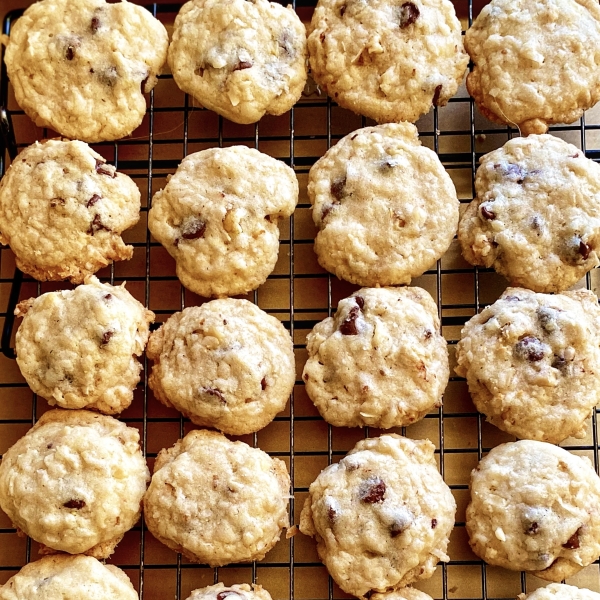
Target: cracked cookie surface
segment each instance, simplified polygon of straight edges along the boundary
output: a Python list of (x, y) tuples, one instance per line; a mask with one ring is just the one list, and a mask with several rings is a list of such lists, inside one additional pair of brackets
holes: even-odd
[(148, 93), (157, 84), (157, 77), (167, 57), (168, 37), (165, 27), (144, 8), (128, 2), (108, 3), (103, 0), (43, 0), (30, 6), (12, 27), (5, 55), (7, 70), (18, 103), (39, 127), (48, 127), (69, 138), (93, 142), (119, 139), (129, 134), (141, 123), (146, 111), (146, 103), (143, 93)]
[(133, 254), (133, 247), (125, 244), (120, 235), (139, 221), (140, 191), (131, 178), (118, 172), (84, 142), (76, 141), (49, 140), (42, 143), (37, 142), (23, 150), (11, 165), (0, 183), (0, 243), (9, 244), (15, 255), (17, 267), (40, 281), (69, 279), (73, 283), (82, 283), (85, 277), (117, 260), (129, 260)]
[(600, 554), (600, 480), (589, 459), (574, 455), (559, 447), (540, 441), (523, 440), (494, 447), (471, 473), (471, 500), (466, 513), (466, 526), (471, 547), (475, 553), (489, 564), (513, 570), (530, 572), (542, 579), (558, 582), (573, 575), (597, 559)]
[(184, 91), (194, 96), (202, 105), (235, 122), (245, 124), (257, 122), (266, 114), (280, 115), (288, 111), (298, 100), (306, 82), (306, 32), (304, 26), (292, 8), (264, 0), (193, 0), (184, 4), (176, 18), (168, 58), (175, 82)]
[(422, 288), (364, 288), (339, 302), (336, 314), (316, 325), (307, 338), (308, 360), (304, 368), (303, 378), (307, 393), (325, 420), (335, 426), (372, 426), (385, 429), (408, 425), (420, 419), (434, 407), (439, 407), (449, 376), (447, 343), (439, 332), (440, 324), (436, 305), (430, 295)]
[(393, 434), (359, 441), (342, 461), (325, 468), (311, 485), (299, 519), (301, 532), (316, 538), (319, 556), (336, 582), (344, 592), (363, 598), (370, 590), (383, 592), (402, 587), (420, 579), (431, 577), (439, 561), (449, 561), (446, 550), (450, 533), (453, 527), (456, 505), (451, 492), (437, 470), (433, 444), (428, 440), (413, 440)]

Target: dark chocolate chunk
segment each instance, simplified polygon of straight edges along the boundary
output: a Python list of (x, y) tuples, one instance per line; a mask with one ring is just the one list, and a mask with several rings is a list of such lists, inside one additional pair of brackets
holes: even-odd
[(216, 600), (224, 600), (229, 597), (242, 597), (242, 596), (234, 591), (230, 590), (225, 590), (221, 592), (219, 592), (216, 596)]
[(95, 168), (96, 172), (100, 174), (109, 176), (116, 179), (116, 170), (109, 168), (105, 161), (103, 161), (96, 159), (96, 163)]
[(485, 205), (481, 205), (481, 215), (487, 220), (493, 220), (496, 218), (496, 214), (492, 211), (488, 209)]
[(103, 197), (99, 196), (101, 195), (95, 194), (87, 201), (86, 206), (88, 208), (89, 208), (97, 203)]
[(344, 190), (346, 183), (346, 177), (344, 176), (343, 178), (339, 178), (332, 181), (330, 188), (331, 195), (339, 202), (342, 198), (344, 194)]
[(580, 527), (567, 541), (567, 542), (562, 545), (563, 548), (568, 549), (576, 549), (580, 548), (580, 541), (579, 536), (581, 531)]
[(191, 240), (198, 239), (203, 237), (206, 230), (206, 223), (198, 218), (189, 219), (181, 229), (181, 235), (183, 239), (187, 240)]
[(564, 357), (556, 356), (556, 354), (551, 364), (552, 367), (557, 369), (562, 372), (566, 370), (568, 365), (567, 361)]
[(412, 24), (419, 18), (420, 14), (419, 8), (411, 2), (405, 2), (400, 8), (400, 28), (404, 29)]
[(66, 59), (70, 61), (73, 60), (73, 59), (75, 55), (75, 48), (73, 45), (69, 45), (67, 48), (66, 53)]
[(549, 307), (540, 307), (537, 312), (537, 316), (541, 327), (548, 333), (555, 331), (558, 327), (557, 321), (558, 311)]
[(538, 362), (544, 358), (544, 345), (540, 340), (533, 336), (524, 336), (515, 346), (516, 355), (520, 358), (532, 362)]
[(538, 523), (534, 521), (529, 526), (524, 532), (528, 535), (536, 535), (539, 531), (539, 525)]
[(384, 481), (378, 477), (372, 477), (362, 482), (359, 489), (359, 497), (362, 502), (372, 504), (382, 502), (384, 499), (386, 488)]
[(98, 17), (94, 16), (91, 20), (91, 29), (92, 33), (96, 33), (100, 27), (101, 25), (100, 19)]
[(433, 97), (432, 102), (433, 106), (438, 106), (440, 97), (442, 90), (442, 86), (441, 84), (437, 86), (436, 86)]
[(585, 260), (587, 260), (592, 250), (592, 247), (584, 242), (582, 239), (579, 244), (578, 252), (582, 257)]
[(93, 219), (87, 232), (88, 234), (93, 236), (97, 231), (104, 230), (109, 231), (111, 230), (102, 223), (100, 215), (96, 214)]
[(103, 333), (101, 341), (101, 345), (105, 345), (109, 343), (110, 340), (113, 336), (115, 332), (110, 330), (108, 330)]
[(431, 521), (431, 528), (434, 529), (436, 528), (437, 524), (437, 519), (433, 518)]
[(113, 298), (112, 294), (108, 293), (103, 296), (103, 298), (104, 300), (109, 301)]
[(329, 506), (328, 509), (327, 513), (328, 519), (331, 523), (334, 523), (338, 516), (338, 514), (336, 510), (331, 506)]
[(344, 335), (358, 335), (358, 330), (356, 326), (356, 320), (360, 311), (359, 307), (355, 305), (349, 312), (346, 318), (342, 322), (340, 326), (339, 331)]
[(251, 68), (253, 65), (253, 63), (248, 61), (240, 61), (233, 69), (233, 71), (243, 70)]
[(363, 298), (360, 296), (355, 296), (354, 298), (356, 303), (361, 310), (364, 308), (364, 298)]
[(66, 508), (79, 510), (85, 507), (86, 503), (82, 500), (76, 499), (72, 499), (62, 505)]
[(227, 403), (223, 394), (219, 389), (213, 388), (203, 388), (204, 393), (217, 398), (223, 403)]
[(267, 385), (266, 379), (264, 376), (261, 381), (261, 389), (264, 391), (266, 389)]
[(322, 209), (321, 216), (321, 220), (323, 221), (330, 213), (334, 207), (334, 205), (332, 204), (328, 204)]
[(433, 333), (431, 330), (426, 330), (424, 336), (426, 340), (430, 339), (432, 337)]

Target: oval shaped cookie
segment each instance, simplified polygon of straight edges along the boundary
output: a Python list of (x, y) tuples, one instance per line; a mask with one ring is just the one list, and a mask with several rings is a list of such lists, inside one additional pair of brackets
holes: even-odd
[(233, 435), (241, 435), (254, 432), (266, 426), (286, 405), (295, 383), (295, 366), (292, 339), (281, 323), (250, 302), (242, 299), (220, 299), (206, 303), (199, 307), (189, 307), (171, 316), (150, 338), (147, 351), (148, 358), (154, 362), (148, 382), (157, 397), (163, 404), (174, 407), (197, 424), (215, 428)]
[(553, 295), (539, 294), (524, 289), (508, 288), (497, 301), (467, 322), (461, 333), (461, 339), (456, 348), (457, 374), (466, 377), (471, 396), (476, 407), (497, 427), (520, 438), (559, 443), (569, 436), (584, 437), (593, 410), (600, 400), (600, 309), (596, 295), (592, 291), (580, 290)]
[(433, 444), (427, 440), (413, 440), (393, 434), (362, 440), (340, 462), (325, 468), (311, 485), (300, 518), (300, 531), (316, 538), (319, 556), (336, 582), (345, 592), (361, 598), (371, 590), (383, 592), (403, 587), (417, 580), (431, 577), (439, 560), (449, 561), (446, 551), (449, 536), (454, 524), (456, 505), (451, 492), (437, 470)]
[(20, 302), (14, 314), (24, 317), (15, 337), (15, 351), (17, 355), (17, 364), (31, 389), (51, 404), (64, 408), (89, 408), (107, 414), (120, 413), (132, 403), (134, 390), (140, 379), (141, 364), (136, 358), (142, 354), (149, 336), (149, 325), (154, 319), (154, 314), (131, 296), (124, 286), (114, 286), (102, 283), (92, 276), (86, 279), (86, 283), (71, 290), (51, 292)]
[(23, 271), (41, 281), (69, 279), (72, 283), (82, 283), (85, 278), (116, 260), (129, 260), (133, 254), (133, 247), (125, 244), (120, 235), (139, 221), (140, 193), (136, 184), (127, 176), (118, 172), (86, 144), (78, 141), (49, 140), (42, 143), (37, 142), (22, 151), (11, 165), (0, 183), (0, 243), (9, 244), (15, 255), (17, 266)]
[(175, 259), (177, 276), (185, 287), (205, 297), (220, 297), (247, 293), (262, 284), (273, 270), (277, 261), (279, 246), (278, 220), (292, 214), (298, 201), (298, 182), (292, 169), (282, 162), (256, 150), (241, 146), (214, 148), (190, 154), (183, 160), (165, 188), (154, 195), (148, 218), (148, 226), (152, 234)]
[(145, 95), (156, 85), (160, 71), (167, 58), (168, 36), (165, 27), (144, 8), (128, 2), (108, 3), (103, 0), (42, 0), (31, 5), (13, 25), (5, 55), (7, 71), (18, 103), (39, 127), (48, 127), (69, 138), (93, 142), (121, 139), (140, 125), (146, 111)]
[(314, 248), (321, 266), (343, 279), (362, 286), (385, 286), (410, 283), (411, 278), (421, 275), (439, 259), (448, 248), (456, 232), (459, 204), (453, 183), (435, 153), (420, 144), (416, 127), (407, 123), (374, 126), (358, 130), (344, 137), (313, 165), (309, 174), (308, 194), (313, 207), (313, 219), (318, 229)]
[(512, 138), (504, 146), (481, 157), (475, 180), (476, 197), (468, 206), (459, 223), (458, 236), (465, 259), (472, 264), (494, 268), (514, 285), (521, 286), (540, 292), (557, 292), (569, 288), (600, 262), (600, 165), (589, 159), (576, 147), (550, 135), (531, 135), (526, 138)]
[(581, 117), (584, 111), (593, 106), (600, 98), (600, 6), (593, 0), (492, 0), (483, 9), (466, 33), (465, 46), (475, 66), (467, 78), (467, 89), (474, 98), (481, 113), (490, 120), (517, 126), (524, 135), (545, 133), (549, 125), (556, 123), (570, 123)]
[(235, 122), (245, 124), (257, 122), (265, 114), (280, 115), (288, 111), (300, 97), (307, 78), (306, 60), (307, 56), (305, 28), (293, 9), (267, 0), (195, 0), (185, 3), (176, 18), (168, 58), (174, 79), (179, 88), (195, 97), (202, 105)]
[(0, 600), (60, 600), (70, 598), (82, 600), (136, 600), (138, 595), (126, 574), (116, 566), (102, 563), (89, 556), (54, 555), (46, 557), (26, 565), (0, 588)]
[(290, 479), (284, 462), (242, 442), (232, 442), (217, 432), (205, 430), (193, 430), (171, 448), (162, 450), (156, 460), (153, 477), (144, 500), (144, 517), (149, 530), (158, 539), (174, 551), (180, 552), (193, 562), (206, 563), (213, 567), (238, 562), (261, 560), (279, 539), (282, 529), (288, 526), (287, 508), (290, 488)]
[(385, 429), (408, 425), (420, 419), (435, 406), (439, 408), (449, 375), (448, 354), (446, 342), (439, 332), (440, 326), (436, 304), (428, 293), (420, 288), (364, 288), (339, 302), (336, 314), (316, 325), (307, 338), (308, 359), (305, 365), (303, 375), (306, 391), (325, 420), (335, 426), (372, 426)]
[(308, 42), (312, 77), (341, 106), (380, 122), (415, 121), (434, 106), (443, 106), (455, 94), (467, 67), (468, 57), (463, 48), (460, 23), (456, 17), (453, 4), (447, 0), (414, 0), (402, 2), (387, 0), (319, 0), (310, 24)]
[(559, 447), (540, 441), (522, 440), (494, 447), (471, 473), (471, 500), (466, 513), (466, 526), (471, 547), (476, 554), (490, 564), (513, 570), (529, 571), (541, 579), (558, 582), (573, 575), (600, 556), (600, 480), (588, 459), (574, 455)]
[(141, 513), (141, 503), (150, 475), (140, 448), (138, 431), (111, 417), (82, 410), (66, 410), (56, 409), (45, 413), (33, 427), (4, 454), (0, 466), (0, 506), (17, 528), (47, 547), (46, 552), (58, 551), (104, 558), (110, 555), (125, 533), (135, 525)]
[(261, 585), (237, 584), (226, 586), (222, 583), (198, 589), (193, 590), (187, 600), (224, 600), (228, 598), (235, 600), (241, 599), (246, 600), (271, 600), (271, 596)]
[(552, 583), (544, 587), (539, 588), (528, 594), (519, 594), (518, 600), (600, 600), (600, 594), (587, 589), (559, 583)]

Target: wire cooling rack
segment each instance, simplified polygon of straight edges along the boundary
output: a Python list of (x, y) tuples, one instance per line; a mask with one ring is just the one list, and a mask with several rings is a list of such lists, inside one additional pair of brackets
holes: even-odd
[[(294, 488), (290, 509), (292, 523), (297, 523), (308, 487), (323, 467), (344, 455), (361, 437), (382, 433), (378, 430), (333, 428), (325, 423), (307, 397), (300, 377), (306, 356), (305, 337), (317, 322), (332, 314), (339, 300), (358, 288), (338, 280), (319, 268), (312, 247), (315, 231), (306, 194), (307, 175), (312, 164), (343, 135), (370, 123), (332, 103), (310, 82), (300, 102), (282, 117), (265, 117), (257, 125), (238, 126), (194, 105), (193, 99), (179, 91), (168, 73), (150, 95), (146, 119), (130, 138), (93, 147), (136, 181), (142, 193), (141, 223), (123, 237), (136, 248), (132, 261), (118, 263), (97, 273), (105, 282), (118, 283), (126, 280), (129, 291), (156, 313), (159, 322), (186, 306), (197, 304), (203, 300), (179, 285), (171, 258), (150, 236), (146, 228), (148, 204), (185, 155), (208, 147), (246, 144), (287, 162), (296, 172), (302, 193), (296, 213), (282, 225), (279, 261), (269, 280), (248, 298), (282, 321), (294, 338), (298, 379), (287, 409), (263, 430), (241, 439), (287, 461)], [(412, 426), (394, 431), (416, 438), (429, 438), (436, 446), (440, 470), (451, 488), (458, 504), (457, 522), (449, 547), (450, 562), (439, 567), (433, 577), (415, 585), (437, 599), (510, 598), (545, 584), (535, 577), (484, 565), (469, 549), (464, 524), (470, 471), (488, 449), (513, 438), (486, 424), (471, 403), (464, 380), (452, 376), (444, 398), (444, 406)], [(317, 557), (314, 541), (300, 534), (278, 543), (262, 562), (213, 569), (188, 562), (155, 540), (140, 522), (123, 540), (109, 561), (125, 570), (144, 600), (185, 599), (191, 590), (220, 581), (227, 584), (257, 581), (276, 598), (348, 598), (332, 581)], [(463, 209), (473, 197), (473, 180), (478, 158), (519, 133), (511, 128), (495, 126), (479, 115), (463, 86), (446, 107), (436, 108), (417, 123), (423, 144), (435, 150), (454, 181)], [(0, 249), (0, 318), (4, 330), (0, 360), (0, 453), (15, 443), (48, 407), (28, 389), (13, 359), (14, 322), (11, 315), (16, 301), (70, 286), (64, 283), (39, 283), (17, 272), (11, 250)], [(456, 240), (436, 266), (412, 283), (428, 290), (436, 301), (453, 362), (454, 348), (463, 323), (500, 295), (507, 282), (493, 272), (471, 267), (462, 260)], [(190, 429), (190, 423), (155, 400), (147, 386), (147, 368), (132, 405), (120, 418), (140, 431), (150, 468), (159, 449), (169, 446)], [(14, 153), (37, 140), (56, 134), (35, 127), (15, 103), (3, 62), (0, 77), (0, 105), (7, 107), (1, 122), (0, 175), (4, 172)], [(36, 542), (18, 536), (8, 519), (0, 512), (0, 584), (39, 554)], [(553, 127), (553, 133), (578, 146), (589, 158), (600, 159), (600, 110), (592, 110), (573, 126)], [(585, 440), (567, 440), (563, 445), (574, 452), (591, 457), (598, 469), (597, 415), (595, 411)], [(598, 563), (582, 571), (568, 582), (600, 592)], [(145, 6), (169, 27), (180, 5), (150, 4)], [(465, 30), (479, 10), (472, 0), (454, 0)], [(303, 21), (309, 22), (314, 2), (298, 0), (294, 7)], [(598, 290), (598, 273), (592, 272), (578, 286)], [(7, 34), (20, 13), (10, 13), (3, 22), (3, 32)]]

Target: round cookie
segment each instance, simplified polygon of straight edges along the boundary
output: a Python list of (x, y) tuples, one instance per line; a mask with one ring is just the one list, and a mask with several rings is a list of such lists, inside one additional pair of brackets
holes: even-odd
[(307, 393), (327, 422), (336, 426), (372, 426), (385, 429), (408, 425), (420, 419), (433, 408), (441, 406), (442, 395), (449, 379), (448, 351), (446, 342), (439, 332), (440, 324), (436, 304), (424, 289), (408, 288), (364, 288), (339, 302), (336, 314), (317, 324), (307, 338), (308, 360), (304, 368), (303, 378)]
[(58, 551), (107, 558), (126, 532), (134, 526), (141, 514), (141, 503), (150, 475), (140, 448), (138, 431), (111, 417), (82, 410), (71, 411), (56, 409), (45, 413), (33, 427), (4, 454), (0, 466), (0, 506), (16, 527), (45, 546), (43, 553)]
[(198, 307), (189, 307), (173, 315), (156, 331), (151, 335), (147, 350), (147, 357), (154, 362), (148, 382), (156, 397), (165, 405), (174, 407), (197, 424), (215, 428), (232, 435), (241, 435), (254, 432), (266, 426), (286, 405), (295, 383), (295, 363), (292, 339), (281, 323), (250, 302), (242, 299), (222, 299), (208, 302)]
[(409, 587), (402, 588), (389, 592), (372, 594), (370, 597), (371, 600), (433, 600), (431, 596), (417, 589)]
[(140, 207), (140, 193), (136, 184), (127, 176), (118, 172), (86, 144), (78, 141), (49, 140), (42, 143), (37, 142), (22, 151), (11, 165), (0, 183), (0, 243), (9, 244), (16, 257), (16, 264), (24, 272), (41, 281), (69, 279), (72, 283), (82, 283), (86, 276), (92, 274), (116, 260), (129, 260), (133, 254), (133, 247), (125, 244), (120, 233), (138, 223)]
[(293, 9), (267, 0), (193, 0), (184, 4), (176, 18), (168, 59), (174, 79), (180, 89), (190, 94), (204, 106), (237, 123), (245, 124), (258, 122), (265, 114), (280, 115), (288, 111), (300, 97), (307, 78), (306, 60), (307, 56), (305, 28)]
[(502, 147), (482, 157), (475, 181), (476, 197), (468, 206), (459, 223), (458, 236), (465, 259), (472, 264), (494, 268), (516, 286), (526, 287), (539, 292), (555, 292), (567, 289), (600, 263), (600, 165), (589, 159), (576, 147), (550, 135), (531, 135), (526, 138), (512, 138)]
[(253, 149), (242, 146), (214, 148), (187, 155), (162, 191), (155, 193), (148, 217), (148, 226), (152, 234), (166, 249), (176, 262), (176, 272), (182, 284), (193, 292), (205, 297), (221, 297), (247, 293), (262, 284), (275, 267), (279, 248), (278, 219), (289, 217), (297, 205), (299, 191), (297, 179), (292, 169), (280, 161)]
[(288, 527), (287, 509), (290, 487), (290, 479), (284, 462), (242, 442), (232, 442), (217, 432), (205, 430), (193, 430), (171, 448), (162, 450), (156, 459), (153, 477), (144, 499), (144, 517), (149, 530), (160, 541), (176, 552), (180, 552), (193, 562), (205, 563), (214, 567), (236, 562), (261, 560), (279, 539), (282, 529)]
[(465, 36), (465, 47), (475, 66), (467, 78), (467, 87), (483, 115), (494, 122), (509, 124), (518, 127), (524, 135), (545, 133), (552, 123), (572, 123), (600, 99), (600, 53), (594, 50), (600, 43), (600, 8), (595, 0), (492, 0), (483, 9)]
[(584, 588), (580, 588), (570, 585), (555, 583), (551, 583), (545, 587), (539, 588), (528, 594), (523, 593), (518, 595), (518, 600), (600, 600), (600, 594)]
[(315, 240), (315, 251), (321, 266), (343, 279), (362, 286), (376, 287), (410, 283), (411, 278), (421, 275), (437, 261), (449, 247), (457, 228), (459, 204), (453, 183), (435, 153), (419, 143), (417, 128), (407, 123), (374, 126), (358, 130), (344, 137), (313, 165), (309, 174), (308, 194), (313, 207), (313, 219), (319, 230)]
[(89, 556), (54, 555), (46, 557), (26, 565), (3, 585), (0, 585), (0, 600), (138, 600), (138, 595), (126, 574), (116, 566), (102, 563)]
[(269, 593), (259, 585), (237, 584), (230, 586), (224, 586), (222, 582), (218, 584), (199, 589), (193, 590), (190, 596), (185, 600), (224, 600), (228, 598), (235, 600), (241, 599), (246, 600), (272, 600)]
[(38, 127), (48, 127), (67, 137), (92, 142), (119, 139), (128, 135), (141, 124), (146, 111), (145, 94), (157, 84), (157, 77), (167, 57), (168, 37), (165, 27), (144, 8), (128, 2), (108, 3), (103, 0), (43, 0), (30, 6), (12, 27), (5, 55), (7, 71), (18, 103)]
[(120, 413), (132, 403), (135, 386), (139, 382), (142, 366), (136, 358), (142, 354), (149, 336), (149, 325), (154, 319), (154, 314), (132, 297), (123, 285), (114, 286), (100, 282), (92, 276), (85, 279), (86, 283), (71, 290), (51, 292), (20, 302), (14, 313), (24, 319), (16, 333), (15, 346), (18, 367), (31, 389), (51, 404), (64, 408), (87, 408), (110, 414)]
[(574, 455), (559, 447), (540, 441), (522, 440), (517, 442), (503, 444), (491, 450), (471, 473), (471, 500), (466, 513), (466, 526), (471, 547), (475, 553), (489, 564), (513, 570), (527, 571), (543, 579), (558, 582), (573, 575), (600, 556), (600, 480), (588, 459)]
[(570, 436), (581, 438), (585, 436), (589, 420), (594, 408), (600, 401), (600, 309), (596, 295), (589, 290), (580, 290), (554, 295), (537, 294), (526, 289), (508, 288), (497, 301), (467, 322), (461, 333), (461, 339), (456, 348), (456, 373), (466, 378), (471, 396), (477, 409), (486, 415), (488, 421), (503, 430), (520, 438), (559, 443)]
[(438, 561), (449, 561), (446, 550), (450, 533), (453, 527), (456, 505), (451, 492), (437, 470), (433, 444), (428, 440), (412, 440), (395, 434), (361, 440), (339, 463), (328, 466), (311, 485), (300, 517), (300, 529), (304, 534), (316, 537), (319, 556), (342, 591), (361, 598), (370, 591), (384, 592), (403, 587), (417, 580), (431, 577)]

